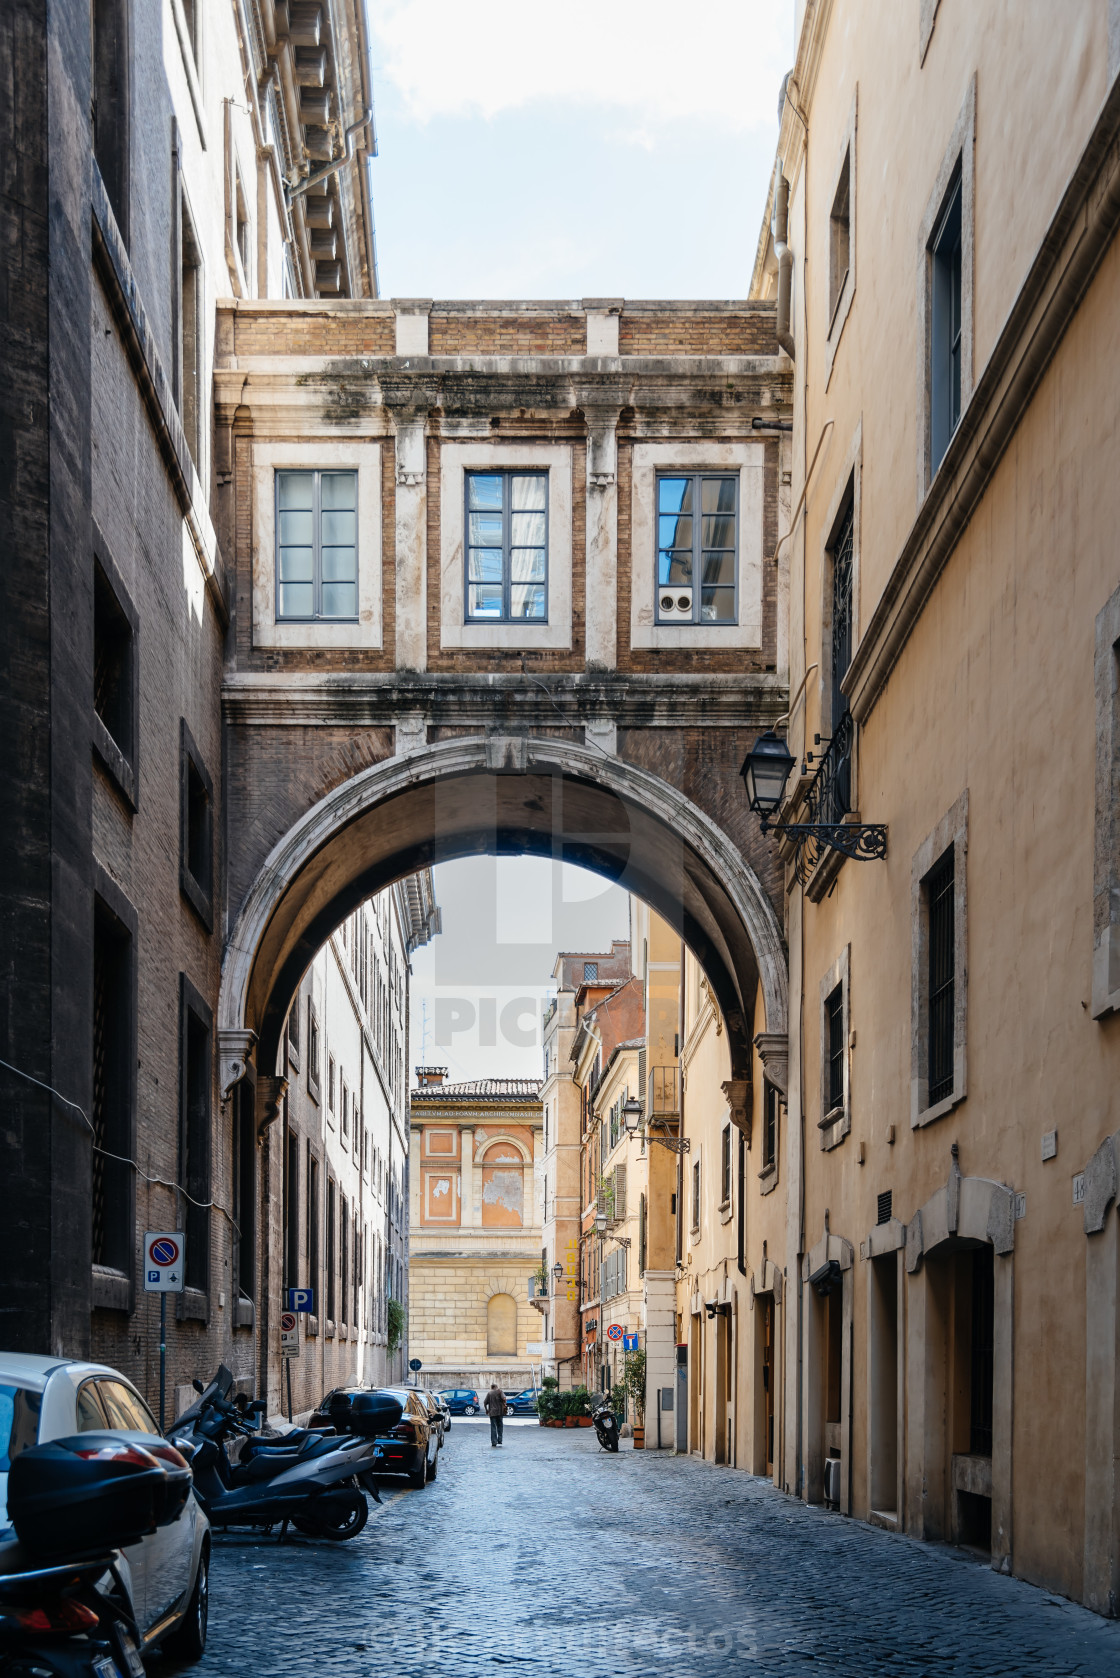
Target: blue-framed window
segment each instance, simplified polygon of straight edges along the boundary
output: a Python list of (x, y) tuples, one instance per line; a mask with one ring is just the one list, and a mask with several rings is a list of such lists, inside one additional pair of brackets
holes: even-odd
[(276, 470), (276, 611), (278, 621), (356, 621), (358, 617), (357, 470), (286, 470)]
[(466, 472), (466, 620), (473, 622), (547, 623), (548, 475), (545, 471), (494, 470)]
[(736, 624), (739, 533), (739, 474), (699, 473), (660, 473), (657, 478), (658, 530), (656, 620), (659, 624), (716, 626)]

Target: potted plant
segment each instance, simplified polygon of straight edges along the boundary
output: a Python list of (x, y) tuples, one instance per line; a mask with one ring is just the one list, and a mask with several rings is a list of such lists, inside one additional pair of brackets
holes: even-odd
[(541, 1383), (542, 1389), (536, 1401), (540, 1426), (558, 1426), (559, 1392), (559, 1383), (556, 1377), (544, 1377)]
[(625, 1354), (622, 1376), (619, 1385), (630, 1399), (634, 1409), (633, 1440), (635, 1449), (644, 1449), (644, 1417), (646, 1394), (646, 1369), (647, 1361), (645, 1349)]

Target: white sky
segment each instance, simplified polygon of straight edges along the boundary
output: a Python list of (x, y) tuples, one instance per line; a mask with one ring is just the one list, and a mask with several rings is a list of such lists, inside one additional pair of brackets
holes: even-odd
[(382, 295), (491, 298), (600, 296), (722, 298), (746, 295), (774, 155), (777, 93), (793, 54), (793, 0), (696, 0), (688, 9), (664, 0), (566, 0), (563, 5), (521, 0), (372, 0), (369, 7), (379, 150), (372, 173)]
[(478, 857), (437, 864), (432, 871), (444, 931), (412, 958), (410, 1083), (417, 1064), (447, 1065), (451, 1081), (488, 1077), (537, 1077), (541, 1076), (541, 1016), (558, 950), (609, 953), (611, 940), (629, 938), (629, 901), (626, 891), (585, 870), (534, 857)]

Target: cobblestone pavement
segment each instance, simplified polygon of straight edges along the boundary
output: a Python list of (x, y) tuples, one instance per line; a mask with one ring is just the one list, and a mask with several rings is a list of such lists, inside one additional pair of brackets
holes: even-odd
[(206, 1660), (191, 1670), (153, 1661), (152, 1678), (179, 1673), (264, 1678), (517, 1678), (635, 1678), (666, 1673), (678, 1678), (879, 1678), (995, 1678), (1119, 1678), (1120, 1627), (946, 1548), (931, 1547), (800, 1504), (745, 1474), (663, 1454), (599, 1453), (593, 1432), (508, 1425), (502, 1451), (490, 1449), (487, 1425), (456, 1421), (440, 1459), (438, 1479), (422, 1491), (389, 1491), (358, 1539), (343, 1544), (216, 1537), (212, 1571), (210, 1639)]

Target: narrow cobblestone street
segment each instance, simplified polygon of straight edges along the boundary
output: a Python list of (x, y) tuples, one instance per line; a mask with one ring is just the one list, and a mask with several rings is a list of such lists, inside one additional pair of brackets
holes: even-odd
[[(420, 1492), (389, 1490), (358, 1540), (339, 1545), (216, 1536), (212, 1573), (210, 1651), (192, 1673), (281, 1678), (355, 1678), (532, 1673), (538, 1678), (668, 1674), (686, 1678), (714, 1675), (927, 1678), (1106, 1678), (1120, 1672), (1120, 1625), (991, 1570), (956, 1551), (923, 1545), (798, 1504), (749, 1476), (686, 1458), (598, 1451), (594, 1434), (507, 1425), (504, 1449), (492, 1452), (485, 1424), (459, 1421), (441, 1455), (437, 1481)], [(167, 1678), (181, 1669), (156, 1661), (152, 1673)]]

